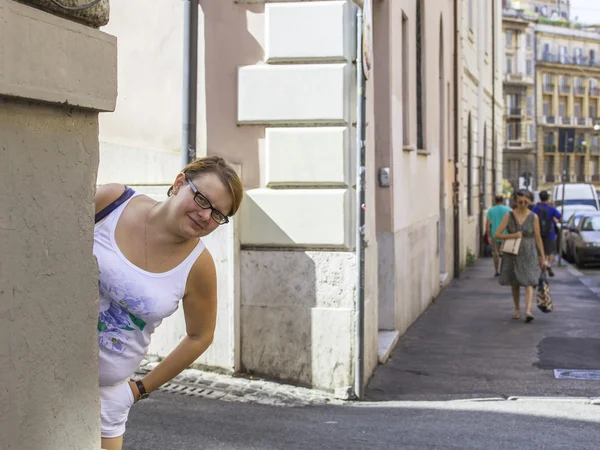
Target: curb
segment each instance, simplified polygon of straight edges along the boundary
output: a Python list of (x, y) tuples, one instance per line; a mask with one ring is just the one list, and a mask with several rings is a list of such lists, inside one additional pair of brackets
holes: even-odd
[[(276, 406), (298, 407), (319, 405), (346, 404), (346, 402), (337, 398), (331, 393), (272, 382), (254, 377), (244, 378), (225, 375), (190, 368), (185, 370), (169, 382), (159, 388), (160, 391), (195, 397), (216, 399), (225, 401), (262, 404)], [(133, 378), (138, 379), (143, 377), (156, 367), (160, 363), (149, 358), (142, 361)]]

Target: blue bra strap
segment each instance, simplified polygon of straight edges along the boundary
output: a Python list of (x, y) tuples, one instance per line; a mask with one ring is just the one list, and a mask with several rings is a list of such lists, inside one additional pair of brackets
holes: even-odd
[(121, 196), (101, 211), (95, 215), (95, 223), (97, 223), (103, 219), (107, 216), (126, 201), (136, 192), (128, 186), (125, 190)]

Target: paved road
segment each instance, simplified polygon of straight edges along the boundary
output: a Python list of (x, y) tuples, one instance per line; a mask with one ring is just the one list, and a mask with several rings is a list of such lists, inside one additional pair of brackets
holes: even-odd
[(600, 382), (556, 380), (552, 369), (600, 369), (600, 298), (585, 283), (597, 282), (600, 289), (600, 276), (594, 274), (578, 278), (575, 271), (567, 267), (555, 269), (556, 277), (550, 281), (555, 311), (547, 315), (534, 309), (535, 320), (529, 324), (511, 319), (513, 308), (510, 288), (498, 285), (489, 261), (484, 260), (465, 272), (437, 299), (400, 340), (388, 363), (378, 369), (369, 386), (367, 394), (371, 400), (441, 400), (472, 397), (555, 396), (595, 397), (600, 395)]
[(600, 449), (600, 405), (593, 405), (589, 398), (600, 396), (600, 381), (555, 380), (552, 369), (600, 369), (600, 272), (559, 268), (551, 284), (556, 311), (545, 315), (538, 311), (532, 324), (511, 320), (512, 306), (509, 289), (498, 285), (493, 277), (489, 259), (464, 272), (460, 280), (451, 284), (401, 339), (389, 362), (378, 368), (367, 389), (368, 403), (335, 406), (323, 405), (291, 408), (188, 397), (170, 393), (158, 393), (133, 408), (125, 440), (125, 450), (168, 450), (199, 449), (214, 450), (337, 449), (352, 450), (375, 449)]
[(217, 450), (301, 450), (324, 449), (354, 450), (377, 449), (385, 450), (470, 449), (482, 450), (511, 449), (576, 449), (596, 450), (600, 441), (600, 406), (571, 403), (532, 401), (501, 401), (393, 402), (371, 403), (358, 406), (319, 406), (291, 408), (183, 397), (176, 394), (158, 393), (147, 401), (137, 404), (132, 411), (124, 443), (124, 450), (186, 450), (190, 449)]

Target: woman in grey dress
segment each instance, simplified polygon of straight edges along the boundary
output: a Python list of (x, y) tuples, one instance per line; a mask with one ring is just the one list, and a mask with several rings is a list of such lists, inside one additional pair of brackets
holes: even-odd
[[(501, 240), (521, 238), (521, 243), (518, 255), (504, 253), (502, 257), (502, 266), (499, 281), (500, 285), (508, 285), (512, 286), (512, 292), (515, 308), (513, 319), (518, 320), (520, 316), (520, 287), (525, 287), (526, 313), (525, 323), (534, 320), (531, 312), (533, 301), (534, 289), (538, 282), (541, 272), (545, 267), (545, 258), (538, 216), (529, 210), (530, 201), (527, 190), (518, 190), (516, 198), (517, 207), (511, 212), (506, 214), (495, 233), (495, 238)], [(504, 234), (506, 229), (508, 233)]]

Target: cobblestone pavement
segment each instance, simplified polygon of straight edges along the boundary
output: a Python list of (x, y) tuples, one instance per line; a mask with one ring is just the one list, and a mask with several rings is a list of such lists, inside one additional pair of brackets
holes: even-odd
[[(337, 398), (331, 393), (272, 382), (253, 377), (247, 378), (225, 375), (194, 369), (186, 369), (169, 383), (161, 387), (159, 391), (175, 393), (186, 396), (211, 398), (231, 402), (239, 402), (294, 407), (331, 404), (340, 405), (345, 404), (345, 401)], [(143, 360), (134, 378), (141, 378), (159, 364), (157, 358), (149, 357)]]

